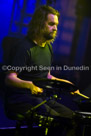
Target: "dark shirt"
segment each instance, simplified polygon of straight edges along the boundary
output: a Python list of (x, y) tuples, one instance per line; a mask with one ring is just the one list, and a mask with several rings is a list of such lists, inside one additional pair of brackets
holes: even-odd
[(46, 44), (45, 48), (38, 45), (26, 38), (27, 39), (23, 39), (19, 45), (15, 56), (14, 57), (11, 65), (17, 67), (21, 69), (15, 71), (19, 73), (19, 77), (24, 79), (25, 80), (30, 80), (37, 78), (46, 78), (50, 67), (51, 67), (52, 54), (51, 52), (52, 48), (51, 45)]

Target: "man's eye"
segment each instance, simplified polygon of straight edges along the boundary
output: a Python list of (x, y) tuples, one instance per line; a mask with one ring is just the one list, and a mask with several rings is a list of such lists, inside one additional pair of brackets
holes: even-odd
[(55, 24), (53, 23), (49, 23), (50, 26), (53, 26)]
[(58, 24), (50, 22), (49, 25), (51, 26), (55, 25), (58, 26)]

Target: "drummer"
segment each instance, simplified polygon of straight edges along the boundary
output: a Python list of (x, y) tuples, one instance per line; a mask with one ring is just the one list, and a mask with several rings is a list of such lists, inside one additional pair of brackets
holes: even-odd
[[(44, 100), (41, 96), (40, 94), (44, 93), (43, 92), (43, 88), (40, 88), (33, 83), (32, 79), (42, 78), (46, 78), (54, 80), (63, 81), (72, 84), (70, 81), (62, 79), (57, 78), (52, 75), (48, 69), (44, 70), (40, 70), (39, 67), (42, 66), (50, 67), (51, 66), (52, 58), (53, 53), (51, 43), (53, 43), (56, 37), (57, 33), (57, 27), (59, 23), (59, 17), (60, 15), (58, 11), (53, 8), (49, 6), (43, 6), (39, 7), (35, 12), (29, 24), (29, 29), (27, 35), (24, 39), (20, 40), (16, 47), (12, 51), (11, 55), (12, 59), (11, 68), (7, 73), (5, 81), (7, 86), (8, 86), (7, 93), (7, 101), (6, 105), (8, 110), (8, 112), (12, 112), (17, 114), (19, 113), (25, 115), (31, 108)], [(73, 119), (74, 113), (72, 110), (57, 102), (53, 100), (50, 100), (45, 104), (41, 106), (37, 109), (37, 113), (45, 115), (43, 114), (49, 115), (55, 117), (63, 117), (67, 119)], [(76, 135), (70, 132), (70, 129), (67, 134), (68, 136), (70, 134), (70, 136)]]

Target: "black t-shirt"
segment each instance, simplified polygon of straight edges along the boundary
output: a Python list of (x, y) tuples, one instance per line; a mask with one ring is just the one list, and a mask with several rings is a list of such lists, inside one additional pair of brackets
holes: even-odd
[(16, 53), (12, 61), (12, 64), (11, 64), (13, 68), (11, 69), (19, 73), (19, 77), (25, 80), (30, 80), (38, 78), (46, 78), (48, 73), (51, 66), (52, 56), (52, 46), (47, 44), (46, 45), (45, 47), (42, 47), (38, 45), (26, 38), (24, 39), (20, 42), (19, 43)]

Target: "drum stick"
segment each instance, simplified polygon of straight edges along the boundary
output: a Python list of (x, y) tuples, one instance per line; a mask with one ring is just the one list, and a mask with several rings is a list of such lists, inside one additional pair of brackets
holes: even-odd
[(81, 93), (75, 93), (87, 99), (89, 99), (91, 98)]

